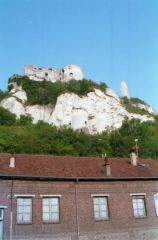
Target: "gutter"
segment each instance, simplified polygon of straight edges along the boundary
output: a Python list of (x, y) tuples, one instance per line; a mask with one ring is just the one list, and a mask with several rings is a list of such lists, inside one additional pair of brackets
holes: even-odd
[(14, 239), (12, 238), (13, 232), (13, 193), (14, 181), (12, 178), (11, 186), (10, 201), (11, 201), (10, 208), (11, 208), (10, 215), (10, 240)]
[(32, 176), (14, 175), (0, 175), (0, 180), (4, 180), (2, 179), (9, 180), (23, 180), (46, 181), (73, 181), (77, 182), (81, 181), (132, 181), (145, 180), (143, 181), (152, 180), (158, 180), (158, 176), (156, 177), (121, 177), (61, 177), (51, 176), (53, 177), (45, 176)]
[(78, 183), (78, 179), (76, 179), (75, 190), (75, 201), (76, 205), (75, 203), (76, 209), (76, 220), (77, 234), (77, 240), (79, 240), (80, 231), (79, 218), (79, 214), (78, 199), (78, 193), (77, 189)]

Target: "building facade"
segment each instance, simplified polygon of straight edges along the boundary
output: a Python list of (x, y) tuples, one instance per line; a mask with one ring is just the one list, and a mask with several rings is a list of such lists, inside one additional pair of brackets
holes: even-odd
[(116, 239), (121, 240), (158, 240), (158, 162), (153, 160), (140, 160), (137, 162), (135, 158), (130, 163), (129, 159), (108, 159), (108, 162), (101, 158), (58, 157), (52, 156), (28, 155), (19, 154), (10, 158), (10, 154), (0, 154), (0, 239), (9, 240), (7, 239), (21, 240), (25, 239), (74, 240), (78, 239), (83, 240), (112, 240)]

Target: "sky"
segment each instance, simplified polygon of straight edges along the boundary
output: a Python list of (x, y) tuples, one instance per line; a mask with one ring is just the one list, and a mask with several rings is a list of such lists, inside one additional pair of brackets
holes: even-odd
[(158, 0), (13, 0), (0, 0), (0, 89), (5, 90), (7, 89), (8, 78), (15, 74), (23, 75), (24, 68), (24, 64), (31, 64), (40, 67), (47, 67), (60, 68), (67, 64), (78, 64), (83, 68), (85, 78), (94, 80), (98, 82), (104, 82), (119, 95), (121, 95), (120, 86), (121, 81), (125, 80), (128, 86), (129, 94), (132, 97), (137, 97), (145, 101), (158, 111), (158, 12)]

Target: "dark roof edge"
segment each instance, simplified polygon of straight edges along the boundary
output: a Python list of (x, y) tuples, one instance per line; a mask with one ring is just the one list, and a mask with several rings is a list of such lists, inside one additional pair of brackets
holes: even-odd
[(100, 177), (58, 177), (40, 176), (31, 176), (13, 175), (0, 175), (0, 180), (4, 180), (2, 179), (9, 180), (26, 180), (43, 181), (76, 181), (74, 182), (83, 181), (132, 181), (145, 180), (143, 181), (150, 180), (158, 180), (158, 176), (156, 177), (103, 177), (98, 178)]

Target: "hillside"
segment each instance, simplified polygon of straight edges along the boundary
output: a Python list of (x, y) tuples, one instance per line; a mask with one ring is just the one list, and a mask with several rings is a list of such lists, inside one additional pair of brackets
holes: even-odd
[(90, 80), (77, 81), (73, 80), (64, 83), (58, 82), (54, 83), (45, 81), (40, 82), (31, 80), (25, 76), (15, 76), (9, 79), (8, 91), (4, 92), (0, 91), (0, 152), (6, 152), (44, 154), (80, 156), (100, 156), (106, 152), (108, 156), (115, 156), (128, 157), (130, 149), (135, 146), (135, 139), (138, 139), (139, 153), (139, 157), (158, 159), (158, 119), (157, 115), (150, 106), (143, 101), (137, 98), (120, 98), (109, 88), (104, 84), (98, 84)]
[(42, 121), (58, 127), (65, 126), (70, 127), (75, 130), (81, 130), (92, 134), (101, 133), (107, 130), (117, 129), (121, 127), (125, 119), (138, 119), (142, 122), (147, 121), (154, 121), (155, 113), (153, 109), (148, 104), (137, 98), (120, 98), (113, 90), (109, 88), (104, 83), (98, 84), (93, 81), (84, 79), (79, 81), (71, 80), (67, 82), (52, 82), (44, 80), (42, 81), (35, 81), (31, 80), (26, 76), (19, 76), (15, 75), (9, 79), (8, 88), (8, 93), (0, 93), (0, 106), (8, 110), (12, 113), (15, 114), (18, 119), (22, 116), (32, 117), (33, 123), (38, 123), (38, 121)]
[[(158, 122), (146, 122), (140, 123), (140, 121), (134, 119), (129, 121), (125, 121), (120, 129), (114, 130), (110, 132), (104, 132), (101, 134), (97, 134), (91, 135), (86, 133), (75, 131), (69, 128), (58, 128), (54, 126), (50, 126), (49, 124), (42, 122), (35, 124), (30, 124), (29, 119), (21, 118), (21, 121), (14, 122), (3, 122), (0, 127), (0, 152), (17, 153), (24, 153), (45, 154), (60, 155), (83, 156), (100, 156), (106, 152), (107, 156), (115, 156), (128, 157), (130, 149), (135, 146), (135, 139), (138, 138), (139, 153), (139, 157), (144, 158), (151, 158), (158, 159)], [(7, 124), (12, 124), (11, 126), (7, 126)]]

